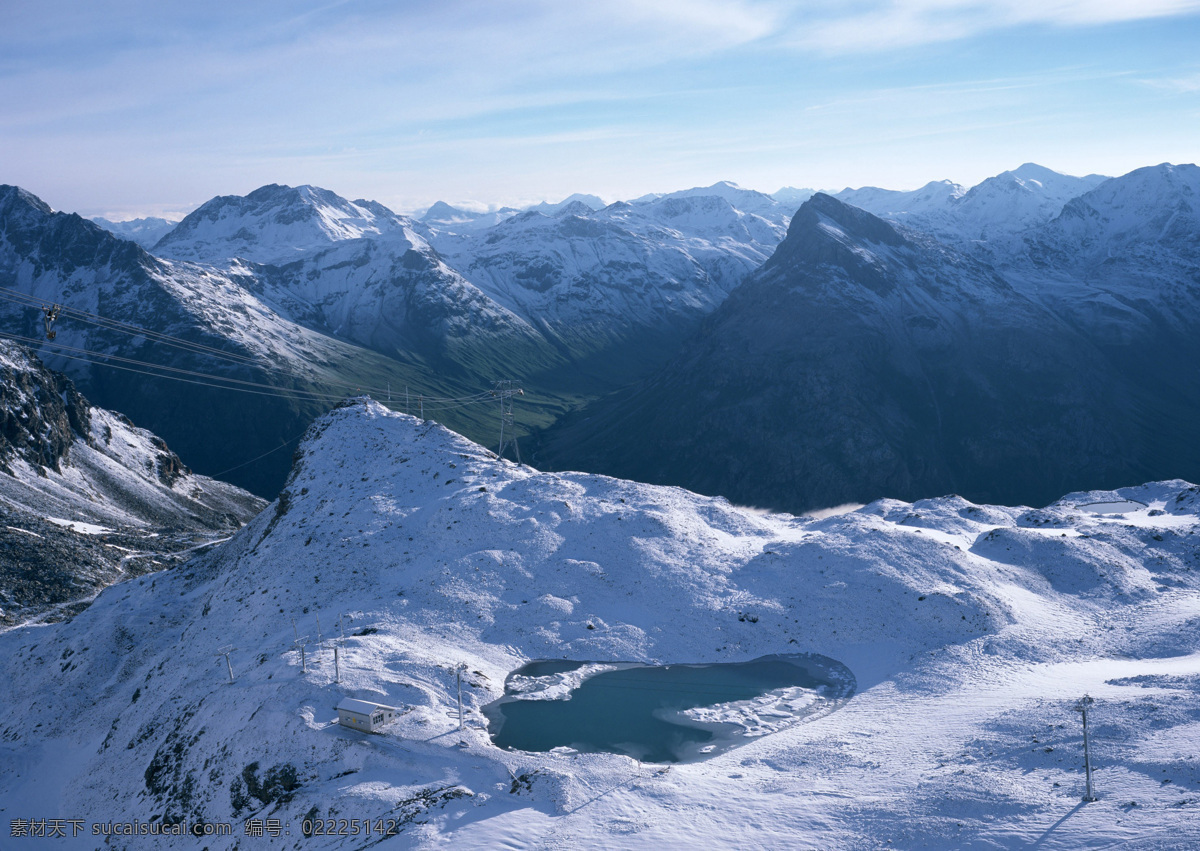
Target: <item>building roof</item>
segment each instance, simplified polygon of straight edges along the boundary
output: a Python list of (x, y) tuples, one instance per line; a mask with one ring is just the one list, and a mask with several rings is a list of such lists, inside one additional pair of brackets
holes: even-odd
[(394, 707), (389, 706), (373, 702), (350, 698), (344, 698), (337, 706), (337, 710), (343, 710), (363, 715), (370, 715), (379, 709), (397, 711)]

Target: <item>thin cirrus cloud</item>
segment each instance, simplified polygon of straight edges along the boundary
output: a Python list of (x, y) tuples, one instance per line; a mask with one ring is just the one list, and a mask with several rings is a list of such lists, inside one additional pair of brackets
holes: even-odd
[[(1167, 20), (1200, 11), (1200, 0), (1039, 0), (655, 0), (342, 0), (216, 0), (202, 5), (120, 0), (100, 5), (75, 0), (9, 4), (0, 34), (0, 181), (22, 183), (63, 207), (146, 210), (275, 182), (318, 183), (348, 194), (427, 203), (445, 195), (506, 202), (534, 193), (562, 197), (579, 189), (619, 198), (729, 178), (771, 188), (778, 182), (831, 185), (865, 180), (919, 185), (932, 177), (981, 177), (1033, 157), (1067, 169), (1090, 150), (1089, 170), (1110, 170), (1190, 155), (1194, 131), (1182, 109), (1197, 90), (1196, 63), (1186, 33), (1199, 19)], [(1129, 151), (1110, 165), (1109, 150)]]
[(1001, 29), (1034, 24), (1068, 27), (1090, 26), (1186, 14), (1200, 10), (1200, 0), (1010, 0), (870, 0), (832, 9), (824, 4), (807, 4), (796, 10), (783, 40), (790, 47), (829, 53), (850, 52), (871, 52), (962, 39)]

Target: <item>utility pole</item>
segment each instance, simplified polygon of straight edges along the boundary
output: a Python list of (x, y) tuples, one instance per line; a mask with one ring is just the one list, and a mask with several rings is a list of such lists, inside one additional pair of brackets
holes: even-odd
[(335, 683), (340, 683), (340, 672), (339, 649), (341, 642), (335, 639), (334, 644), (335, 677)]
[(1082, 713), (1084, 750), (1085, 760), (1086, 792), (1083, 798), (1083, 802), (1094, 802), (1098, 799), (1093, 792), (1092, 777), (1090, 761), (1087, 715), (1088, 709), (1095, 701), (1087, 694), (1075, 705), (1075, 711)]
[(405, 413), (410, 415), (409, 394), (409, 390), (407, 384), (405, 387)]
[(464, 724), (464, 717), (462, 701), (462, 672), (465, 666), (463, 663), (456, 668), (458, 700), (458, 711), (459, 723), (458, 727), (460, 734), (463, 730)]
[(294, 617), (292, 616), (291, 621), (293, 628), (295, 641), (299, 641), (298, 632), (296, 622)]
[(295, 644), (301, 655), (302, 665), (302, 672), (307, 674), (306, 665), (306, 656), (305, 647), (307, 636), (296, 639)]
[(226, 662), (230, 680), (230, 684), (234, 682), (234, 676), (229, 658), (230, 653), (237, 648), (231, 645), (226, 645), (226, 646), (215, 652), (214, 655), (219, 656), (224, 656)]
[(419, 401), (420, 419), (424, 422), (423, 409), (423, 395), (419, 395)]
[[(516, 439), (513, 411), (513, 396), (523, 396), (523, 390), (515, 380), (503, 380), (495, 382), (492, 395), (498, 398), (500, 403), (500, 433), (497, 454), (497, 459), (502, 457), (507, 446), (511, 445), (514, 450), (517, 462), (520, 463), (519, 446)], [(508, 435), (507, 440), (505, 435), (506, 425), (508, 429)]]
[(317, 650), (318, 658), (321, 647), (322, 638), (321, 633), (321, 629), (319, 617), (319, 613), (316, 614), (317, 632)]

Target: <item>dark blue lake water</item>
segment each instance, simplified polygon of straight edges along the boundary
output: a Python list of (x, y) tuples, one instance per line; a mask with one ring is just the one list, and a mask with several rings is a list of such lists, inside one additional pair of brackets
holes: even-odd
[(511, 673), (506, 682), (505, 696), (483, 708), (493, 741), (502, 748), (542, 752), (564, 747), (579, 751), (618, 753), (651, 762), (687, 762), (705, 758), (841, 706), (854, 694), (855, 680), (850, 670), (835, 660), (815, 654), (770, 655), (746, 662), (652, 666), (633, 663), (605, 663), (552, 660), (532, 662)]

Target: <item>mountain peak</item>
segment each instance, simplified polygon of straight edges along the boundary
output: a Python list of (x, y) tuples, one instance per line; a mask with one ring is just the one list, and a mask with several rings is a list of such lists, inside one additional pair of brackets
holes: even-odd
[(596, 211), (581, 200), (574, 200), (555, 211), (553, 215), (558, 218), (570, 216), (581, 216), (585, 217)]
[(438, 199), (421, 217), (421, 221), (439, 220), (460, 217), (468, 217), (472, 215), (466, 211), (456, 208), (444, 201)]
[(1035, 163), (1027, 162), (1017, 168), (1005, 173), (1015, 176), (1022, 179), (1031, 179), (1040, 180), (1050, 177), (1065, 177), (1069, 176)]
[[(834, 224), (848, 236), (879, 244), (899, 245), (905, 242), (892, 225), (871, 213), (837, 199), (826, 193), (818, 192), (803, 204), (792, 221), (787, 238), (792, 238), (792, 232), (822, 225)], [(829, 227), (824, 227), (825, 233), (833, 233)]]
[(18, 186), (5, 184), (0, 186), (0, 212), (4, 212), (16, 204), (22, 204), (35, 210), (45, 215), (49, 215), (53, 212), (52, 208), (38, 197), (32, 193)]
[(372, 202), (365, 205), (351, 202), (329, 190), (309, 185), (295, 187), (269, 183), (243, 196), (217, 196), (191, 213), (157, 243), (154, 250), (171, 257), (205, 262), (224, 263), (236, 257), (260, 263), (276, 264), (289, 262), (303, 253), (339, 242), (391, 232), (401, 226), (401, 219), (382, 205)]
[(889, 223), (861, 209), (845, 203), (825, 193), (816, 193), (802, 205), (793, 217), (786, 237), (763, 268), (813, 267), (824, 265), (840, 266), (855, 278), (875, 282), (878, 275), (873, 272), (863, 276), (864, 271), (878, 269), (881, 261), (873, 248), (880, 246), (898, 247), (908, 243)]

